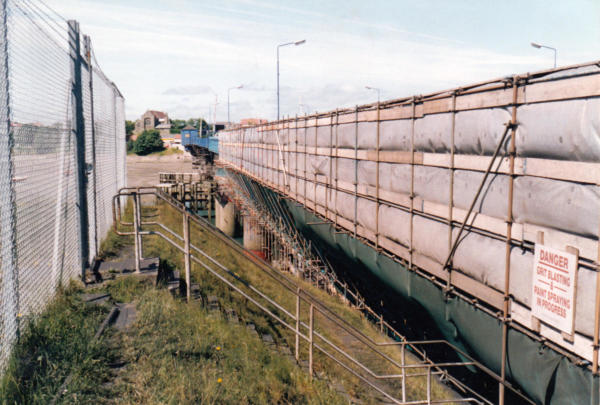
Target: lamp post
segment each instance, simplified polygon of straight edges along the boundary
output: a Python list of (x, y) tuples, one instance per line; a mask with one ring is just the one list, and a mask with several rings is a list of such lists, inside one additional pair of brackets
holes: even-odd
[(215, 93), (214, 92), (215, 98), (213, 113), (213, 134), (211, 135), (215, 136), (216, 132), (216, 121), (217, 111), (218, 99), (218, 95)]
[(552, 47), (536, 43), (535, 42), (531, 42), (531, 46), (538, 49), (543, 48), (549, 49), (553, 51), (554, 53), (554, 68), (556, 68), (557, 53), (557, 49)]
[(293, 45), (298, 46), (303, 44), (307, 41), (303, 39), (298, 41), (279, 44), (277, 47), (277, 120), (279, 120), (280, 116), (280, 96), (279, 75), (280, 77), (279, 70), (279, 48), (284, 46)]
[(231, 122), (230, 119), (230, 91), (234, 89), (241, 89), (243, 88), (243, 84), (238, 86), (228, 88), (227, 99), (227, 120), (229, 126)]
[(373, 90), (377, 92), (377, 98), (378, 104), (380, 101), (380, 90), (379, 88), (375, 88), (370, 86), (365, 86), (365, 88), (369, 90)]

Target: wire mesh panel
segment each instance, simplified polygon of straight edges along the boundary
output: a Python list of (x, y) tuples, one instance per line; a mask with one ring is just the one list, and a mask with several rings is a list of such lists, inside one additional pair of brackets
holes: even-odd
[(60, 285), (80, 276), (96, 254), (112, 223), (111, 198), (125, 183), (125, 146), (124, 101), (114, 84), (107, 79), (96, 64), (92, 68), (76, 23), (69, 23), (36, 0), (0, 0), (0, 322), (0, 370), (4, 367), (19, 328), (19, 320), (43, 309)]
[(93, 73), (94, 115), (96, 150), (96, 178), (97, 182), (96, 193), (97, 221), (97, 229), (99, 238), (104, 238), (112, 223), (111, 200), (118, 190), (118, 174), (116, 114), (116, 96), (114, 87), (94, 68)]

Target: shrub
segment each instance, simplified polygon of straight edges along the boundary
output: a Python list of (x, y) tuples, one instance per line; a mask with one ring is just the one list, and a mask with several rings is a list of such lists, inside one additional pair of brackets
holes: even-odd
[(161, 139), (159, 131), (155, 130), (146, 130), (139, 135), (133, 147), (133, 152), (139, 155), (145, 155), (149, 154), (153, 152), (162, 151), (164, 148), (163, 143)]

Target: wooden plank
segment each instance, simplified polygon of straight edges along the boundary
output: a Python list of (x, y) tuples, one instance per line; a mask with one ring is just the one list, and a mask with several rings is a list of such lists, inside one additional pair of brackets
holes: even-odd
[(525, 93), (519, 93), (518, 103), (521, 104), (525, 103), (546, 102), (554, 100), (559, 100), (577, 98), (600, 96), (600, 75), (596, 74), (592, 75), (579, 77), (574, 77), (551, 81), (529, 84)]
[(452, 273), (452, 285), (458, 288), (500, 310), (503, 307), (504, 297), (502, 293), (454, 269)]
[(443, 269), (443, 265), (424, 255), (420, 253), (415, 251), (413, 254), (413, 264), (422, 269), (428, 273), (433, 275), (440, 279), (445, 279), (448, 273)]
[(355, 114), (353, 111), (352, 113), (346, 114), (340, 114), (338, 118), (338, 124), (346, 124), (351, 123), (355, 121)]
[(526, 223), (523, 226), (523, 230), (522, 239), (525, 241), (535, 242), (537, 239), (537, 234), (542, 231), (544, 235), (544, 243), (549, 246), (561, 249), (567, 245), (576, 246), (579, 250), (579, 255), (594, 262), (598, 251), (598, 241), (588, 238), (537, 225)]
[[(600, 184), (600, 162), (581, 162), (534, 158), (522, 158), (515, 158), (515, 174), (589, 184)], [(457, 155), (455, 157), (455, 169), (485, 172), (491, 156), (469, 155)], [(415, 164), (427, 166), (448, 168), (450, 164), (450, 155), (441, 153), (416, 152), (415, 157)], [(410, 160), (410, 151), (380, 151), (380, 162), (408, 164)], [(274, 144), (226, 142), (221, 142), (223, 146), (233, 148), (250, 148), (276, 151), (278, 147)], [(289, 146), (283, 147), (284, 151), (294, 153), (306, 153), (314, 156), (315, 148), (300, 145), (296, 147)], [(358, 150), (357, 156), (359, 160), (376, 161), (377, 151), (373, 149), (365, 150)], [(492, 173), (508, 174), (509, 164), (509, 158), (504, 158), (499, 166), (495, 165)], [(337, 148), (337, 157), (354, 159), (354, 149), (344, 148)], [(316, 151), (318, 156), (329, 156), (329, 147), (317, 147)]]
[[(473, 170), (485, 172), (491, 160), (492, 156), (461, 155), (455, 154), (455, 169)], [(497, 159), (493, 167), (494, 169), (492, 173), (509, 173), (509, 158), (504, 158), (502, 159)], [(501, 162), (499, 166), (497, 162)], [(517, 166), (515, 161), (515, 167)]]
[(521, 169), (516, 171), (518, 174), (563, 180), (581, 182), (591, 184), (600, 184), (600, 163), (592, 162), (585, 162), (565, 161), (548, 159), (530, 158), (517, 158), (517, 162), (521, 161), (521, 164), (516, 165)]
[(435, 100), (423, 101), (423, 110), (424, 114), (430, 114), (442, 112), (448, 112), (452, 110), (452, 97), (451, 95), (446, 98), (443, 98)]
[(380, 110), (380, 119), (383, 121), (405, 119), (410, 119), (412, 116), (412, 108), (410, 104), (405, 105), (397, 106), (390, 108)]
[[(411, 153), (408, 151), (379, 151), (379, 162), (398, 163), (402, 163), (406, 164), (411, 162)], [(377, 150), (366, 150), (366, 160), (372, 161), (376, 161), (377, 157)], [(415, 164), (423, 164), (423, 153), (416, 151), (414, 159)]]
[(371, 111), (362, 111), (358, 113), (358, 121), (361, 122), (373, 122), (377, 120), (377, 113), (376, 109)]
[(383, 248), (397, 256), (405, 260), (408, 260), (410, 255), (408, 249), (400, 244), (384, 236), (380, 235), (380, 244)]

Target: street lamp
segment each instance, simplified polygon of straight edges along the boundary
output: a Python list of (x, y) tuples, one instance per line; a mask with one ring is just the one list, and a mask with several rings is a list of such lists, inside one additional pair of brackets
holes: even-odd
[(531, 46), (538, 49), (543, 48), (549, 49), (553, 51), (554, 53), (554, 68), (556, 68), (557, 51), (556, 48), (540, 44), (533, 42), (531, 42)]
[(234, 89), (241, 89), (243, 88), (243, 84), (238, 86), (228, 88), (227, 105), (227, 116), (228, 120), (227, 121), (229, 125), (230, 123), (230, 91)]
[(214, 108), (213, 113), (213, 137), (216, 133), (216, 121), (217, 111), (218, 99), (218, 95), (213, 90), (213, 93), (215, 96)]
[(277, 120), (279, 120), (280, 116), (280, 96), (279, 75), (280, 77), (279, 70), (279, 48), (284, 46), (293, 45), (298, 46), (303, 44), (307, 41), (303, 39), (298, 41), (279, 44), (277, 47)]
[(365, 86), (365, 88), (369, 90), (373, 90), (377, 92), (377, 96), (378, 104), (380, 101), (380, 90), (379, 88), (375, 88), (370, 86)]

